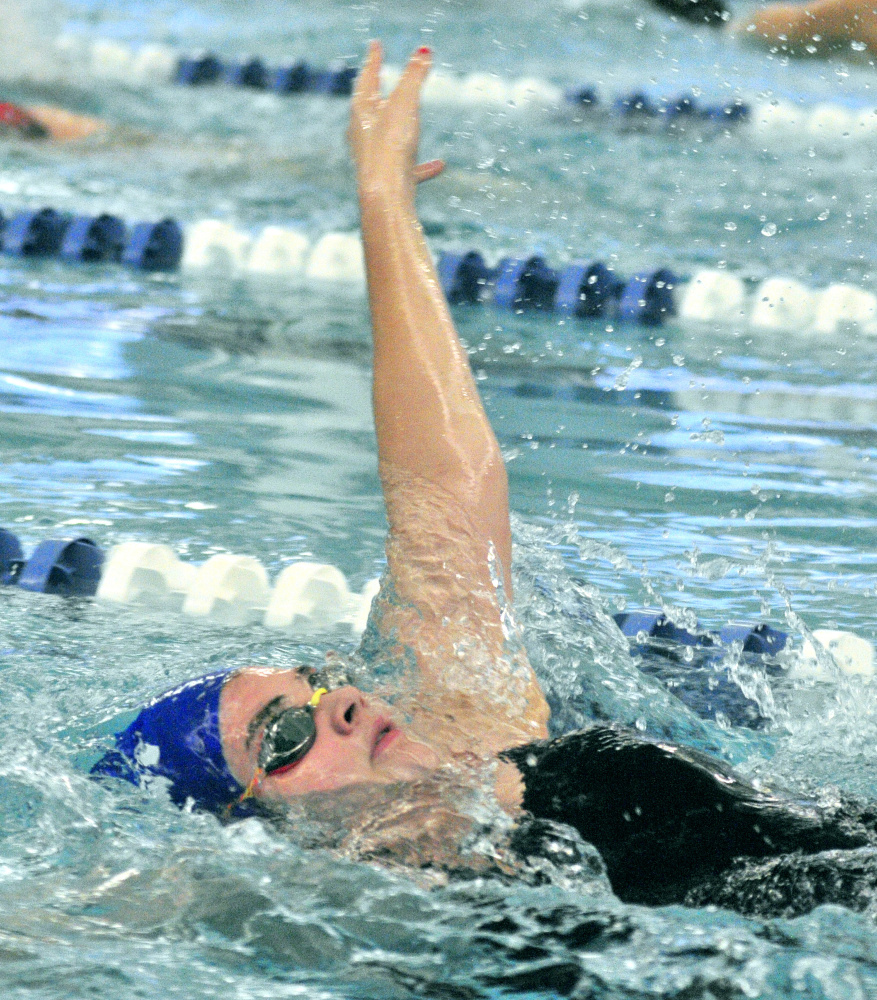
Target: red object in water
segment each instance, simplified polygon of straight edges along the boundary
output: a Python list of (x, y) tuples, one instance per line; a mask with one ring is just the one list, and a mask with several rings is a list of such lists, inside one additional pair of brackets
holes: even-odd
[(0, 129), (11, 129), (17, 131), (27, 138), (45, 138), (48, 134), (47, 130), (23, 108), (10, 102), (0, 102)]

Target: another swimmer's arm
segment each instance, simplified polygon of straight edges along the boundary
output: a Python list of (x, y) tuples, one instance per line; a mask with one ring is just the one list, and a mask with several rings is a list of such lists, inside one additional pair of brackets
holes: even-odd
[(469, 533), (484, 551), (472, 554), (486, 566), (489, 546), (492, 542), (510, 590), (511, 536), (509, 523), (507, 476), (498, 443), (484, 411), (465, 352), (458, 337), (416, 214), (414, 196), (416, 184), (436, 176), (445, 166), (439, 161), (415, 165), (419, 131), (418, 106), (420, 89), (431, 65), (430, 51), (421, 49), (411, 60), (397, 88), (385, 102), (379, 95), (380, 46), (373, 42), (354, 97), (349, 136), (356, 164), (374, 340), (374, 405), (380, 464), (391, 530), (406, 532), (418, 527), (405, 522), (408, 504), (397, 504), (406, 475), (425, 480), (441, 494), (456, 500), (465, 512)]
[(95, 118), (67, 111), (58, 107), (46, 105), (36, 105), (26, 107), (27, 114), (42, 127), (48, 134), (49, 138), (60, 142), (79, 140), (105, 130), (106, 126), (103, 122)]
[(816, 0), (802, 4), (772, 4), (735, 24), (736, 33), (765, 44), (778, 46), (784, 51), (821, 55), (848, 43), (856, 41), (866, 44), (872, 53), (877, 53), (877, 0)]

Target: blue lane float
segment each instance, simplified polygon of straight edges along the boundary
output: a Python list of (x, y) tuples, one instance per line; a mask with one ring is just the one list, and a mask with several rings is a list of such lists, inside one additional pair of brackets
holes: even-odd
[(852, 633), (833, 630), (816, 629), (801, 642), (767, 624), (729, 623), (717, 630), (703, 630), (696, 625), (689, 629), (672, 621), (663, 611), (640, 609), (614, 615), (614, 620), (628, 640), (639, 670), (658, 680), (695, 713), (723, 724), (759, 729), (769, 723), (772, 705), (763, 706), (741, 679), (751, 679), (759, 673), (775, 680), (787, 679), (795, 683), (834, 682), (844, 675), (872, 681), (875, 675), (875, 648), (870, 642)]
[(491, 270), (479, 253), (471, 251), (467, 253), (447, 253), (440, 256), (437, 269), (443, 289), (451, 304), (490, 302), (498, 308), (521, 312), (532, 310), (556, 312), (581, 318), (607, 318), (644, 325), (659, 325), (677, 313), (676, 290), (680, 280), (667, 268), (640, 272), (625, 280), (601, 262), (574, 262), (561, 271), (551, 268), (540, 254), (518, 259), (505, 257)]
[(60, 257), (69, 262), (112, 262), (121, 260), (127, 237), (126, 225), (114, 215), (102, 214), (95, 217), (89, 216), (77, 216), (67, 226), (60, 249)]
[(637, 657), (640, 671), (658, 680), (690, 709), (703, 718), (726, 721), (737, 727), (760, 729), (769, 721), (757, 700), (747, 695), (729, 667), (728, 661), (742, 660), (749, 671), (757, 668), (770, 677), (780, 677), (788, 672), (788, 665), (776, 658), (788, 644), (788, 636), (767, 625), (730, 624), (717, 632), (693, 631), (677, 624), (661, 611), (643, 609), (624, 612), (612, 617), (630, 643), (632, 654)]
[(348, 98), (352, 93), (357, 70), (351, 66), (314, 67), (301, 60), (287, 66), (269, 67), (258, 57), (239, 62), (224, 63), (212, 52), (193, 56), (183, 56), (178, 59), (172, 82), (191, 87), (221, 83), (235, 87), (272, 91), (279, 94), (318, 94)]
[(4, 529), (0, 529), (0, 585), (13, 585), (18, 578), (21, 568), (25, 563), (23, 550), (17, 536)]
[(617, 318), (622, 321), (639, 323), (645, 325), (660, 325), (666, 317), (675, 315), (676, 309), (674, 290), (679, 282), (673, 272), (665, 268), (649, 272), (640, 272), (632, 276), (625, 284), (618, 299), (617, 308)]
[(178, 268), (183, 252), (183, 235), (181, 227), (175, 220), (168, 218), (155, 223), (139, 223), (132, 228), (128, 239), (121, 256), (121, 262), (137, 269), (151, 271), (170, 271)]
[(24, 211), (16, 214), (9, 221), (4, 223), (2, 233), (3, 252), (17, 256), (46, 256), (54, 254), (60, 251), (68, 221), (62, 214), (51, 208), (45, 208), (37, 211)]
[(44, 257), (57, 256), (66, 261), (78, 263), (119, 262), (136, 269), (147, 271), (168, 271), (177, 269), (182, 258), (184, 243), (183, 230), (174, 219), (166, 218), (157, 222), (143, 222), (128, 226), (120, 219), (110, 214), (72, 216), (47, 207), (37, 210), (22, 211), (7, 219), (0, 215), (0, 249), (3, 253), (20, 257)]
[(79, 596), (93, 596), (97, 591), (105, 555), (90, 539), (84, 538), (46, 540), (37, 545), (30, 558), (25, 559), (22, 547), (16, 536), (0, 528), (0, 583), (31, 591), (68, 597)]
[(555, 308), (561, 313), (579, 318), (597, 318), (603, 315), (611, 301), (618, 297), (619, 281), (606, 265), (600, 262), (592, 263), (574, 263), (565, 268), (561, 273), (554, 299)]
[(699, 100), (690, 92), (655, 98), (642, 91), (635, 91), (617, 96), (607, 104), (602, 103), (595, 88), (586, 86), (568, 89), (564, 94), (564, 100), (573, 106), (583, 119), (592, 114), (609, 114), (630, 125), (641, 125), (648, 122), (654, 122), (672, 127), (696, 123), (723, 125), (744, 122), (750, 118), (753, 110), (747, 102), (737, 99), (721, 103), (706, 103)]
[(648, 609), (641, 609), (619, 613), (613, 616), (616, 623), (626, 637), (642, 643), (650, 639), (667, 641), (678, 645), (711, 648), (739, 642), (743, 653), (771, 656), (775, 656), (785, 648), (789, 639), (788, 635), (764, 623), (753, 625), (741, 623), (729, 623), (716, 632), (692, 631), (676, 624), (664, 612)]

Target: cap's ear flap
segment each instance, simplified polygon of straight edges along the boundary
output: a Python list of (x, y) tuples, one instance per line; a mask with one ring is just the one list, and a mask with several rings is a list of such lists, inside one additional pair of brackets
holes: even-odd
[(730, 13), (723, 0), (652, 0), (652, 3), (671, 15), (678, 17), (695, 24), (705, 24), (715, 27), (719, 27), (729, 19)]

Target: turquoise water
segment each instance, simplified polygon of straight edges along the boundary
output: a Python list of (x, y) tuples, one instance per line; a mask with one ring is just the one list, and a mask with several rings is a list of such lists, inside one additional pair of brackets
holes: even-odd
[[(418, 879), (340, 860), (252, 821), (224, 829), (210, 817), (181, 814), (161, 798), (93, 785), (82, 766), (102, 724), (163, 687), (221, 664), (287, 663), (354, 646), (347, 632), (308, 637), (11, 591), (0, 591), (3, 807), (0, 814), (0, 991), (4, 997), (551, 997), (864, 997), (877, 996), (877, 936), (872, 917), (827, 907), (799, 920), (747, 920), (722, 912), (624, 907), (602, 885), (526, 887), (481, 882), (429, 889)], [(571, 591), (606, 611), (659, 604), (715, 628), (730, 620), (768, 621), (800, 638), (804, 628), (839, 627), (874, 641), (877, 422), (874, 340), (852, 329), (834, 337), (675, 321), (654, 330), (496, 313), (484, 307), (456, 313), (510, 469), (522, 614), (532, 658), (550, 694), (571, 704), (564, 725), (588, 721), (574, 694), (584, 678), (622, 719), (720, 744), (745, 772), (809, 790), (838, 787), (877, 796), (875, 686), (854, 679), (760, 690), (775, 719), (761, 738), (705, 729), (637, 673), (605, 629), (561, 614)], [(30, 547), (43, 538), (86, 533), (104, 547), (126, 540), (165, 542), (193, 563), (224, 550), (257, 556), (273, 573), (302, 557), (337, 564), (357, 589), (380, 570), (384, 529), (370, 416), (367, 314), (360, 290), (212, 274), (147, 277), (115, 267), (75, 267), (0, 258), (0, 521)], [(866, 62), (795, 64), (674, 23), (640, 4), (494, 3), (117, 2), (21, 4), (29, 30), (17, 36), (23, 76), (6, 59), (12, 97), (63, 102), (113, 122), (108, 138), (73, 149), (0, 145), (0, 209), (52, 206), (139, 218), (224, 219), (254, 233), (266, 224), (293, 225), (312, 236), (356, 227), (352, 180), (344, 148), (345, 102), (102, 82), (74, 58), (60, 73), (52, 41), (61, 30), (79, 37), (327, 62), (360, 54), (368, 37), (382, 35), (393, 63), (426, 40), (447, 69), (597, 85), (606, 96), (643, 86), (657, 96), (699, 87), (705, 95), (877, 107), (877, 77)], [(873, 146), (858, 142), (625, 132), (609, 119), (585, 126), (552, 111), (429, 106), (424, 112), (424, 153), (448, 158), (447, 176), (422, 193), (421, 212), (433, 247), (609, 259), (622, 271), (667, 264), (684, 273), (720, 262), (752, 279), (785, 274), (816, 288), (838, 280), (874, 290)], [(554, 598), (538, 589), (547, 572)]]

